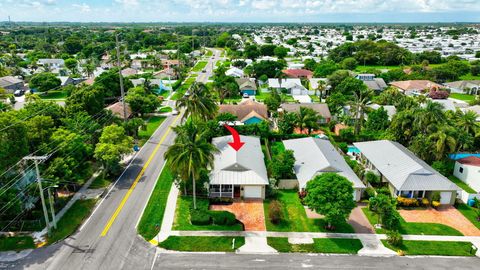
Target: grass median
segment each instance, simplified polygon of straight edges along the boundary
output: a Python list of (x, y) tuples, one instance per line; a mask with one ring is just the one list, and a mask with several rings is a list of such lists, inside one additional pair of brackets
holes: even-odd
[(474, 256), (472, 249), (472, 243), (468, 242), (441, 241), (422, 241), (404, 240), (402, 245), (398, 247), (394, 247), (389, 244), (386, 240), (382, 240), (382, 242), (386, 247), (391, 249), (395, 251), (401, 250), (407, 255), (427, 255), (450, 256)]
[[(158, 245), (161, 247), (170, 250), (182, 251), (201, 252), (232, 252), (245, 244), (245, 239), (242, 237), (218, 237), (196, 236), (170, 236), (163, 242)], [(234, 245), (233, 242), (234, 238), (235, 240)]]
[(266, 239), (268, 244), (269, 245), (280, 252), (288, 253), (292, 252), (311, 253), (330, 253), (357, 254), (359, 250), (363, 247), (360, 240), (356, 239), (347, 239), (325, 238), (319, 238), (313, 239), (314, 243), (312, 244), (291, 244), (288, 242), (288, 238), (276, 237), (270, 237)]
[(153, 191), (142, 216), (140, 222), (138, 226), (138, 233), (147, 240), (150, 240), (157, 235), (160, 230), (164, 214), (169, 192), (173, 183), (173, 177), (169, 170), (165, 166), (157, 180), (157, 181)]
[(31, 249), (35, 248), (35, 245), (32, 237), (30, 236), (13, 236), (9, 237), (5, 236), (0, 236), (0, 251), (18, 251), (26, 249)]

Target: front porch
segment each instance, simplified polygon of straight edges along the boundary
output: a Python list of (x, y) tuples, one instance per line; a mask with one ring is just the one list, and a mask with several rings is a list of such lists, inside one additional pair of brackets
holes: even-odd
[(245, 185), (223, 184), (210, 184), (209, 187), (209, 198), (234, 198), (257, 199), (264, 199), (265, 195), (265, 185)]

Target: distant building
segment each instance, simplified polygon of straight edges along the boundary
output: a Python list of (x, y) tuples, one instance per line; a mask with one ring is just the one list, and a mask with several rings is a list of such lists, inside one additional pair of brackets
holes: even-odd
[(242, 94), (249, 94), (247, 95), (252, 96), (256, 95), (257, 87), (254, 78), (237, 78), (236, 81), (239, 86), (239, 89)]
[(24, 85), (24, 81), (16, 77), (12, 76), (3, 76), (5, 77), (0, 77), (0, 88), (4, 88), (5, 89), (7, 93), (11, 94), (15, 92), (17, 90), (24, 90), (25, 86)]
[(406, 95), (418, 95), (423, 93), (421, 92), (428, 92), (433, 88), (439, 89), (443, 88), (442, 86), (438, 84), (428, 80), (409, 80), (407, 81), (399, 81), (391, 82), (390, 85), (396, 88), (402, 92)]
[(444, 83), (445, 86), (451, 90), (451, 92), (458, 93), (467, 93), (471, 94), (476, 95), (480, 94), (480, 80), (461, 80), (463, 81), (458, 81), (446, 83)]
[(358, 79), (364, 82), (365, 85), (370, 89), (377, 92), (380, 92), (387, 88), (387, 85), (383, 79), (384, 78), (376, 78), (374, 74), (359, 74), (355, 77)]
[(309, 70), (303, 69), (287, 69), (282, 71), (287, 77), (292, 78), (307, 79), (311, 79), (313, 76), (313, 72)]
[(39, 59), (37, 62), (38, 65), (43, 66), (48, 66), (55, 69), (59, 68), (63, 68), (65, 64), (63, 59)]
[(226, 76), (230, 76), (233, 77), (240, 78), (244, 76), (244, 74), (243, 70), (236, 67), (232, 67), (226, 71), (225, 74)]
[(321, 116), (320, 124), (321, 123), (326, 123), (330, 122), (332, 116), (328, 106), (326, 103), (308, 103), (304, 104), (292, 103), (285, 103), (280, 105), (280, 109), (286, 112), (293, 112), (297, 113), (299, 112), (301, 107), (304, 107), (312, 109), (316, 112), (317, 112), (319, 116)]

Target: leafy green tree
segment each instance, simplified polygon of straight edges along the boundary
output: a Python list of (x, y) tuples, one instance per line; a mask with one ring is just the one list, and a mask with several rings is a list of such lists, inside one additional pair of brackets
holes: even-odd
[(335, 173), (323, 173), (317, 176), (308, 182), (306, 188), (307, 194), (304, 200), (305, 204), (312, 210), (324, 216), (328, 224), (327, 229), (333, 229), (333, 225), (344, 223), (356, 205), (354, 200), (353, 193), (354, 191), (352, 183), (346, 178)]
[(378, 219), (378, 223), (383, 225), (387, 229), (394, 230), (398, 230), (400, 227), (400, 216), (397, 211), (395, 205), (395, 200), (389, 197), (388, 195), (379, 193), (378, 195), (369, 199), (369, 209), (377, 215)]
[(70, 58), (65, 60), (65, 66), (69, 69), (72, 74), (76, 74), (78, 71), (78, 64), (77, 60), (73, 58)]
[(115, 125), (106, 126), (103, 130), (98, 142), (95, 148), (94, 155), (95, 158), (102, 162), (104, 170), (104, 174), (117, 173), (120, 168), (119, 163), (121, 160), (122, 156), (132, 151), (133, 140), (132, 137), (126, 135), (123, 127)]
[(348, 70), (355, 70), (358, 64), (358, 63), (356, 59), (352, 57), (348, 57), (350, 58), (345, 58), (341, 63), (342, 68)]
[(314, 72), (314, 76), (317, 77), (325, 77), (331, 74), (339, 69), (338, 65), (333, 61), (329, 60), (324, 60), (320, 62), (319, 62), (316, 67)]
[(43, 72), (45, 73), (39, 73), (33, 76), (30, 81), (29, 83), (29, 87), (39, 92), (46, 92), (55, 88), (59, 87), (61, 84), (61, 80), (58, 78), (53, 74), (48, 72)]
[(247, 59), (251, 59), (254, 60), (260, 56), (260, 51), (256, 45), (247, 45), (244, 50), (244, 55)]
[(285, 150), (273, 156), (272, 159), (276, 161), (274, 162), (270, 162), (269, 165), (270, 176), (276, 179), (289, 179), (294, 177), (293, 169), (294, 167), (295, 159), (292, 150)]
[(283, 59), (284, 58), (288, 55), (289, 49), (282, 46), (278, 46), (276, 47), (275, 47), (274, 51), (274, 55), (278, 57), (279, 59)]
[(274, 54), (274, 52), (277, 47), (276, 45), (270, 44), (267, 44), (260, 46), (260, 54), (264, 56), (273, 56)]
[[(121, 94), (119, 77), (118, 68), (113, 68), (101, 74), (95, 78), (93, 86), (96, 88), (101, 89), (105, 98), (111, 98), (120, 96)], [(125, 89), (129, 89), (134, 87), (130, 80), (123, 79)]]
[(0, 113), (0, 128), (1, 132), (0, 141), (0, 145), (3, 147), (0, 147), (0, 171), (4, 171), (10, 166), (14, 164), (27, 154), (28, 152), (27, 129), (25, 123), (21, 121), (21, 119), (17, 118), (17, 112), (13, 111)]
[(368, 118), (365, 126), (367, 130), (376, 131), (383, 131), (387, 129), (389, 125), (389, 119), (387, 111), (385, 110), (383, 106), (382, 105), (379, 109), (375, 110), (374, 110), (368, 114)]
[(278, 122), (278, 126), (280, 133), (285, 134), (292, 134), (294, 131), (297, 119), (297, 115), (295, 113), (291, 112), (286, 112), (280, 116)]
[(251, 66), (253, 75), (257, 78), (262, 77), (260, 76), (265, 75), (269, 78), (274, 78), (278, 73), (282, 71), (282, 69), (286, 66), (282, 63), (277, 61), (262, 61), (258, 62), (254, 62)]
[(65, 51), (69, 54), (75, 54), (81, 51), (83, 47), (81, 40), (77, 37), (73, 36), (67, 38), (64, 43)]
[(205, 136), (200, 126), (193, 119), (188, 119), (184, 125), (178, 126), (173, 128), (177, 136), (173, 145), (168, 148), (164, 155), (168, 166), (177, 177), (184, 182), (191, 181), (193, 189), (193, 206), (196, 210), (196, 181), (199, 180), (201, 174), (209, 168), (213, 168), (214, 157), (214, 153), (218, 151), (214, 146), (206, 141)]
[(270, 112), (276, 112), (277, 110), (280, 106), (282, 101), (281, 98), (276, 89), (271, 89), (270, 93), (269, 94), (265, 99), (264, 102)]
[(335, 89), (335, 91), (341, 92), (342, 94), (347, 95), (352, 95), (356, 92), (365, 92), (367, 89), (366, 85), (361, 80), (351, 77), (346, 77)]
[(176, 106), (179, 108), (184, 108), (185, 112), (183, 116), (184, 119), (191, 117), (197, 120), (205, 120), (213, 119), (217, 113), (218, 107), (215, 102), (212, 96), (206, 86), (202, 83), (193, 83), (188, 92), (188, 93), (178, 100), (177, 99)]
[(146, 128), (146, 123), (142, 118), (134, 117), (136, 118), (128, 119), (125, 123), (124, 121), (123, 125), (126, 131), (129, 136), (133, 136), (133, 138), (138, 139), (139, 137), (139, 130), (142, 128)]
[(138, 87), (131, 88), (128, 92), (127, 97), (126, 95), (125, 100), (129, 105), (131, 109), (135, 114), (137, 113), (143, 116), (146, 113), (151, 113), (155, 111), (161, 104), (160, 100), (153, 94), (148, 94), (142, 86), (136, 86)]
[(27, 130), (27, 138), (30, 144), (32, 149), (36, 149), (44, 143), (45, 143), (49, 140), (54, 128), (54, 121), (50, 116), (38, 115), (31, 118), (27, 121), (25, 123)]
[(71, 94), (71, 95), (67, 97), (65, 104), (65, 110), (69, 115), (81, 112), (86, 112), (91, 115), (95, 115), (103, 110), (104, 106), (104, 95), (102, 89), (95, 86), (86, 86), (75, 89)]
[(338, 70), (334, 72), (329, 76), (327, 77), (328, 79), (328, 84), (332, 87), (330, 88), (334, 91), (341, 82), (347, 78), (350, 77), (349, 72), (344, 70)]

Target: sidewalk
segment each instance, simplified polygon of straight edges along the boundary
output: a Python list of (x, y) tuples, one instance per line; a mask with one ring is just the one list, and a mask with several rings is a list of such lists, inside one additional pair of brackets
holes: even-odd
[(175, 184), (173, 184), (169, 193), (166, 206), (165, 207), (165, 211), (161, 226), (160, 232), (153, 239), (148, 242), (156, 246), (161, 242), (165, 241), (168, 237), (172, 235), (172, 229), (174, 220), (177, 201), (179, 191)]

